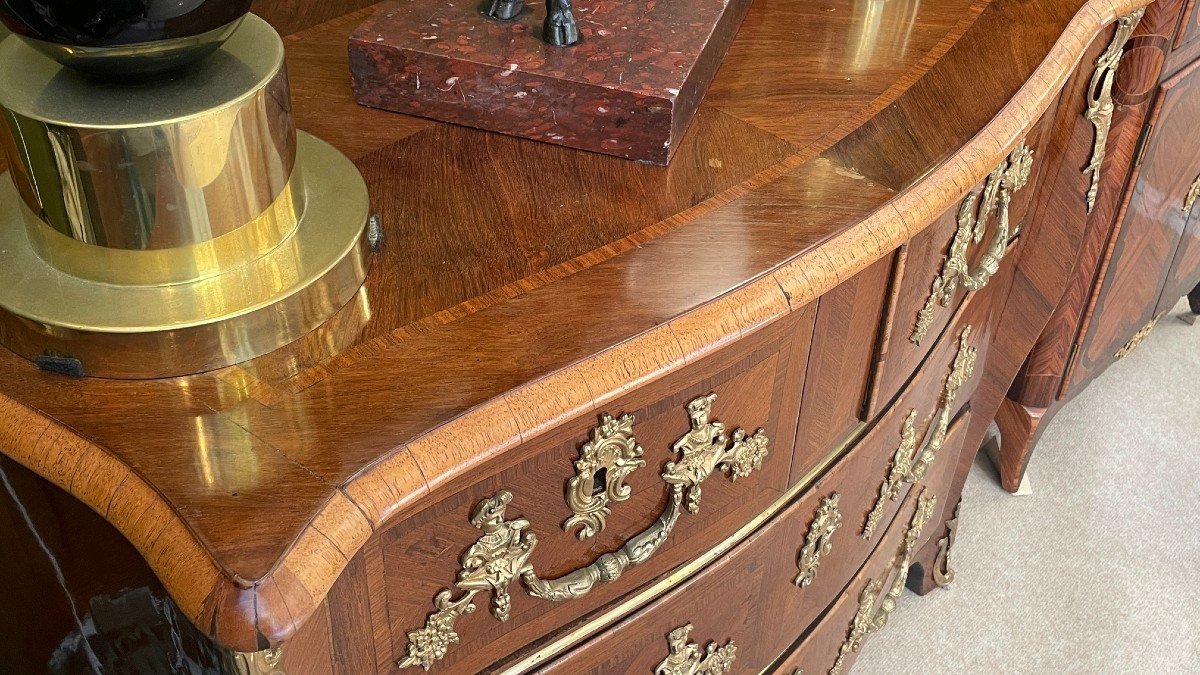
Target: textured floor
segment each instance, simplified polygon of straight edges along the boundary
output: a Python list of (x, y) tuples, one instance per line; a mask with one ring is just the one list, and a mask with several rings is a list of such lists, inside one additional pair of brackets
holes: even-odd
[(1112, 367), (1060, 412), (1047, 429), (1029, 468), (1033, 495), (1015, 498), (1001, 490), (988, 463), (977, 462), (966, 484), (954, 558), (957, 575), (953, 586), (921, 598), (907, 591), (885, 629), (867, 640), (854, 672), (858, 675), (968, 673), (1200, 673), (1200, 323), (1190, 327), (1178, 319), (1180, 304), (1130, 357)]

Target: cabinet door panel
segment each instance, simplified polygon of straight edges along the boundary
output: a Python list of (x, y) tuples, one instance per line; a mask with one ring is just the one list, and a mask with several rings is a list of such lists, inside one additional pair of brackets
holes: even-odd
[[(1173, 223), (1182, 222), (1184, 230), (1167, 276), (1157, 309), (1159, 314), (1170, 310), (1181, 297), (1189, 293), (1200, 281), (1200, 137), (1194, 129), (1200, 118), (1200, 60), (1166, 83), (1176, 95), (1169, 95), (1160, 116), (1161, 134), (1167, 134), (1159, 140), (1165, 148), (1168, 162), (1175, 162), (1177, 167), (1168, 191), (1164, 193), (1166, 200), (1165, 208)], [(1169, 174), (1170, 165), (1163, 168)]]
[[(1200, 284), (1200, 208), (1193, 208), (1162, 293), (1158, 308), (1158, 313), (1170, 311), (1180, 298), (1186, 295)], [(1196, 181), (1200, 181), (1199, 175)]]
[(1200, 170), (1200, 142), (1195, 133), (1195, 124), (1200, 118), (1200, 62), (1165, 82), (1154, 106), (1151, 137), (1121, 228), (1105, 271), (1104, 284), (1088, 329), (1079, 365), (1072, 373), (1072, 387), (1109, 363), (1134, 334), (1160, 313), (1159, 300), (1181, 240), (1188, 216), (1183, 207), (1190, 187)]

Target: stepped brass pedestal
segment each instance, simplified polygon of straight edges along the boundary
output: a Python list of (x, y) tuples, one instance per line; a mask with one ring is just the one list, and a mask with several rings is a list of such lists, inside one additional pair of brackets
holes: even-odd
[(294, 129), (281, 40), (269, 25), (251, 14), (219, 51), (183, 72), (154, 81), (97, 82), (64, 68), (14, 36), (0, 42), (0, 139), (9, 161), (9, 177), (0, 181), (0, 343), (28, 359), (48, 354), (79, 359), (88, 375), (121, 378), (163, 377), (200, 372), (237, 363), (283, 346), (318, 326), (354, 297), (365, 277), (368, 204), (365, 183), (352, 163), (332, 147)]

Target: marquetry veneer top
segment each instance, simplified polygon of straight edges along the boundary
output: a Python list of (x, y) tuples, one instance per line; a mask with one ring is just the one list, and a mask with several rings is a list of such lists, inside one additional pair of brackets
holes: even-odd
[(898, 0), (874, 6), (878, 18), (854, 0), (767, 0), (756, 2), (670, 167), (658, 168), (360, 107), (350, 99), (345, 38), (372, 10), (326, 17), (318, 10), (265, 12), (285, 33), (298, 125), (346, 152), (363, 171), (387, 235), (360, 296), (327, 325), (294, 345), (235, 368), (187, 378), (139, 382), (67, 379), (42, 372), (7, 352), (0, 352), (0, 450), (64, 488), (98, 511), (134, 543), (184, 611), (220, 642), (246, 652), (288, 637), (317, 607), (348, 561), (381, 524), (466, 483), (475, 468), (566, 419), (598, 409), (623, 392), (671, 371), (817, 298), (920, 231), (1000, 162), (1047, 107), (1092, 40), (1110, 23), (1146, 0)]

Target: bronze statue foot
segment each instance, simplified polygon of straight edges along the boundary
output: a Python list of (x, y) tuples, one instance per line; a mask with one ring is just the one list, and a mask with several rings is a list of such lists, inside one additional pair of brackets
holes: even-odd
[(571, 0), (547, 0), (547, 16), (544, 23), (543, 34), (543, 39), (546, 43), (556, 46), (569, 46), (575, 44), (579, 41), (578, 27), (572, 12)]
[(499, 21), (510, 21), (516, 18), (524, 10), (525, 6), (524, 0), (491, 0), (484, 12), (485, 16), (491, 19)]

